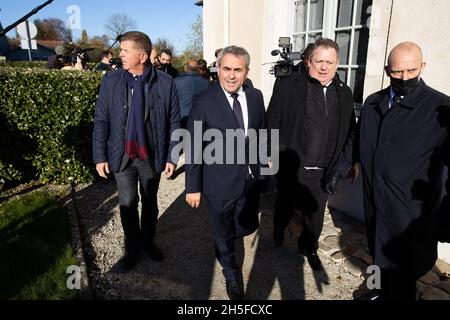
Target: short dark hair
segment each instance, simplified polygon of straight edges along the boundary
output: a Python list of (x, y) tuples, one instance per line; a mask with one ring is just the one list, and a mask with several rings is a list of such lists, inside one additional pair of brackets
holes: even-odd
[(102, 59), (110, 55), (113, 55), (113, 52), (112, 51), (104, 50), (106, 51), (102, 51), (100, 55), (100, 59)]
[(134, 44), (135, 48), (140, 49), (144, 51), (150, 56), (152, 48), (152, 44), (150, 38), (144, 33), (137, 31), (129, 31), (131, 32), (127, 32), (120, 37), (120, 42), (127, 41), (132, 41)]
[(313, 47), (312, 47), (309, 59), (311, 59), (315, 50), (320, 47), (328, 48), (332, 48), (335, 49), (339, 60), (339, 55), (340, 51), (339, 46), (336, 42), (330, 39), (326, 38), (321, 38), (317, 40), (316, 41)]
[(206, 70), (207, 68), (207, 64), (206, 60), (202, 59), (200, 59), (197, 61), (198, 69), (202, 70)]
[(172, 53), (170, 49), (166, 48), (165, 48), (161, 50), (159, 54), (159, 56), (163, 55), (161, 54), (164, 53), (170, 56), (171, 57), (172, 57)]

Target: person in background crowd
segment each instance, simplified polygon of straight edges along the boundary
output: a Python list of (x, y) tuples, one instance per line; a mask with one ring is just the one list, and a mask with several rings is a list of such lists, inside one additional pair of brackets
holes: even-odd
[(159, 55), (160, 69), (161, 70), (166, 73), (170, 75), (172, 78), (176, 78), (178, 75), (178, 71), (173, 67), (171, 63), (172, 61), (172, 54), (171, 50), (167, 49), (162, 49)]
[(209, 83), (206, 79), (201, 77), (198, 73), (198, 66), (196, 60), (189, 60), (185, 65), (185, 73), (176, 78), (175, 77), (175, 82), (177, 90), (179, 103), (180, 107), (181, 125), (182, 128), (186, 128), (187, 120), (192, 107), (192, 100), (193, 96), (205, 90), (209, 87)]

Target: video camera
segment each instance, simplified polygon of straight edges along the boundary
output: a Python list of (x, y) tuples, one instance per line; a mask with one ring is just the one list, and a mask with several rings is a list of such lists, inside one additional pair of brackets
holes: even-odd
[(119, 58), (113, 58), (109, 60), (109, 64), (111, 67), (115, 65), (116, 66), (116, 70), (117, 68), (121, 68), (123, 67), (122, 60)]
[(208, 68), (208, 72), (211, 78), (212, 82), (216, 82), (218, 79), (218, 67), (216, 66), (211, 66), (209, 67)]
[(94, 48), (86, 48), (83, 44), (83, 46), (79, 48), (75, 48), (73, 52), (72, 60), (77, 60), (77, 56), (78, 57), (84, 62), (87, 62), (89, 59), (87, 52), (90, 51), (94, 50)]
[(275, 77), (283, 77), (291, 75), (293, 71), (294, 67), (294, 61), (300, 61), (304, 58), (302, 52), (292, 52), (292, 45), (290, 41), (290, 37), (280, 37), (278, 45), (281, 49), (281, 51), (278, 49), (273, 50), (270, 55), (274, 56), (280, 55), (282, 60), (277, 61), (270, 71)]

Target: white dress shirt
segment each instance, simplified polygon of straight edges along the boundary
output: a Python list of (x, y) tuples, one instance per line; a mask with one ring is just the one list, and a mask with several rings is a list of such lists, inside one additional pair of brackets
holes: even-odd
[[(248, 128), (248, 110), (246, 97), (245, 92), (244, 93), (242, 86), (237, 92), (238, 96), (238, 100), (241, 106), (242, 114), (243, 114), (244, 126), (245, 135), (247, 136)], [(233, 111), (233, 104), (234, 100), (231, 94), (228, 92), (222, 87), (223, 90), (228, 100), (230, 106)]]

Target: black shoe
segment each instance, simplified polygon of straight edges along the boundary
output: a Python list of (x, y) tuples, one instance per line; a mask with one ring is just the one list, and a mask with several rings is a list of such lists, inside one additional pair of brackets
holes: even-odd
[(226, 288), (228, 296), (230, 300), (243, 300), (244, 298), (244, 293), (243, 286), (237, 281), (230, 281), (226, 280)]
[(317, 253), (307, 254), (306, 256), (309, 264), (313, 270), (314, 271), (321, 271), (322, 269), (322, 264), (320, 259)]
[(137, 263), (137, 253), (127, 253), (118, 261), (119, 272), (124, 273), (131, 271), (136, 265)]
[(157, 261), (163, 261), (165, 258), (163, 253), (161, 249), (153, 244), (151, 246), (145, 247), (144, 248), (145, 251), (149, 256), (152, 260)]
[(273, 232), (273, 239), (276, 246), (281, 246), (283, 244), (284, 240), (284, 229), (280, 230), (275, 228)]

